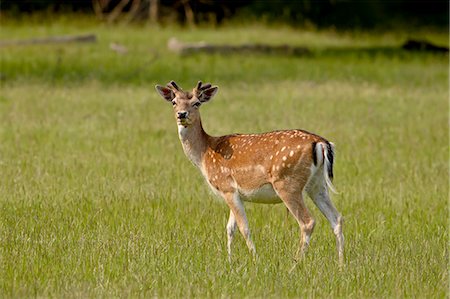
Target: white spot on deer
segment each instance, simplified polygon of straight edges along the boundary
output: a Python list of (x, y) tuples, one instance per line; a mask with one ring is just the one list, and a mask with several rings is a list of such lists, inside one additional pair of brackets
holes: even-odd
[(271, 161), (273, 159), (273, 155), (271, 155), (270, 158)]
[(265, 167), (261, 165), (257, 165), (256, 168), (258, 170), (263, 173), (267, 172), (266, 171)]
[(275, 154), (275, 156), (278, 156), (279, 152), (278, 150)]
[(285, 167), (286, 166), (285, 163), (282, 163), (282, 167)]
[(300, 145), (297, 145), (297, 149), (300, 149)]
[(287, 168), (290, 168), (291, 166), (291, 164), (287, 164)]
[(216, 163), (216, 159), (214, 157), (213, 162), (214, 163)]
[(285, 161), (287, 160), (287, 157), (285, 156), (283, 156), (282, 160)]
[(281, 152), (283, 152), (286, 148), (286, 146), (284, 146), (283, 148), (282, 146)]
[(294, 151), (291, 150), (289, 155), (291, 158), (294, 154)]

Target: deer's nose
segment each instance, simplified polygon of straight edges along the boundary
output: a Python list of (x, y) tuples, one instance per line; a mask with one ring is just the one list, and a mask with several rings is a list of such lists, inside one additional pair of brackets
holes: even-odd
[(187, 118), (188, 114), (188, 112), (184, 111), (180, 112), (177, 112), (177, 115), (179, 119), (183, 119)]

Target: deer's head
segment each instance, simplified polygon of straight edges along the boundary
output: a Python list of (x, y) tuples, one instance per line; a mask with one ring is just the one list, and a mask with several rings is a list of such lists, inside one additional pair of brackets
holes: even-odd
[(203, 85), (201, 81), (198, 82), (196, 87), (190, 92), (184, 92), (173, 80), (165, 86), (156, 85), (156, 89), (161, 96), (167, 101), (172, 103), (176, 120), (179, 125), (187, 127), (195, 123), (200, 120), (199, 108), (201, 104), (210, 100), (218, 91), (218, 87), (208, 83)]

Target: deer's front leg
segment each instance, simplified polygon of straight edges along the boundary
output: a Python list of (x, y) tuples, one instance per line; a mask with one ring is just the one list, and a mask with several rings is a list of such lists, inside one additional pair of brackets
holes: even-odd
[(230, 209), (230, 213), (228, 222), (226, 227), (227, 231), (227, 245), (228, 257), (230, 263), (231, 261), (231, 247), (234, 236), (234, 235), (236, 228), (237, 225), (235, 217), (232, 211)]
[[(223, 195), (223, 196), (230, 209), (230, 218), (227, 227), (227, 233), (228, 231), (228, 225), (232, 224), (233, 222), (237, 223), (239, 230), (243, 236), (249, 249), (253, 255), (256, 255), (256, 250), (254, 244), (251, 239), (249, 227), (244, 207), (242, 202), (237, 192), (230, 192)], [(231, 252), (231, 246), (230, 235), (228, 235), (228, 241), (229, 245), (228, 249), (229, 255)], [(231, 218), (231, 214), (233, 214), (234, 222)]]

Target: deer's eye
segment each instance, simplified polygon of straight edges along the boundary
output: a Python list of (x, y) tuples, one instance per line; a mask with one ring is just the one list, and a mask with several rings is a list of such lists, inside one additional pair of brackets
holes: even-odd
[(175, 106), (176, 106), (176, 102), (174, 101), (172, 101), (172, 105)]
[(195, 102), (193, 105), (193, 107), (197, 108), (200, 107), (201, 103), (202, 102)]

